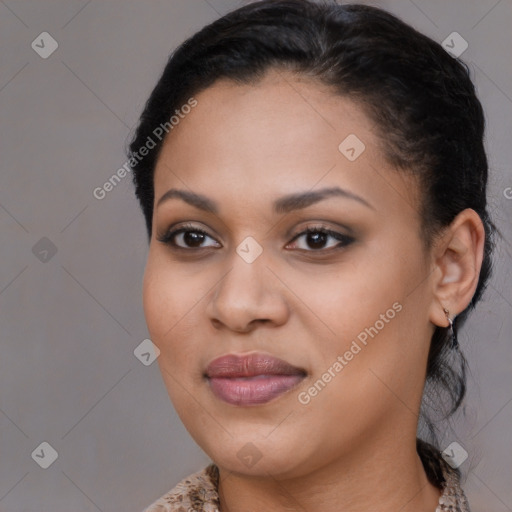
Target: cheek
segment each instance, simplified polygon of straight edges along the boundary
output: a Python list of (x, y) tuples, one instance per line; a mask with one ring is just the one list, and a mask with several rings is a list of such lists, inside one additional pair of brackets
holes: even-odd
[(405, 389), (415, 395), (420, 384), (424, 356), (422, 302), (428, 294), (425, 282), (421, 285), (424, 272), (419, 258), (410, 257), (406, 262), (397, 253), (391, 254), (370, 252), (354, 261), (349, 268), (340, 268), (337, 272), (325, 273), (307, 281), (300, 289), (293, 287), (298, 296), (307, 297), (307, 308), (302, 320), (312, 340), (310, 347), (314, 355), (311, 382), (328, 381), (324, 391), (323, 384), (319, 383), (323, 397), (337, 402), (346, 406), (343, 410), (357, 410), (364, 415), (366, 403), (372, 402), (371, 410), (376, 410), (375, 403), (380, 403), (387, 398), (396, 401), (391, 391), (386, 391), (386, 385), (395, 390)]
[(187, 341), (184, 332), (190, 331), (194, 312), (193, 306), (199, 300), (187, 280), (177, 276), (175, 268), (162, 260), (161, 257), (149, 255), (143, 281), (143, 307), (147, 326), (153, 341), (159, 348), (163, 354), (181, 339)]
[[(165, 254), (161, 254), (156, 251), (152, 255), (150, 250), (143, 280), (143, 305), (146, 322), (151, 339), (161, 352), (157, 360), (170, 393), (179, 392), (181, 382), (197, 385), (201, 383), (203, 367), (207, 357), (205, 350), (210, 342), (207, 338), (205, 326), (207, 319), (205, 311), (209, 293), (213, 285), (218, 279), (218, 274), (210, 272), (200, 272), (191, 265), (185, 268), (169, 260)], [(178, 382), (174, 381), (169, 375), (176, 378)]]
[(174, 308), (169, 309), (168, 305), (172, 302), (171, 284), (168, 280), (167, 276), (160, 270), (159, 266), (150, 255), (147, 262), (143, 282), (143, 305), (146, 322), (153, 342), (159, 346), (165, 331), (165, 326), (168, 328), (174, 324), (173, 314)]
[(298, 315), (306, 330), (314, 334), (313, 340), (324, 340), (316, 348), (319, 354), (330, 355), (348, 349), (351, 341), (361, 333), (363, 339), (365, 330), (377, 323), (378, 332), (390, 331), (395, 317), (394, 303), (404, 301), (407, 281), (411, 280), (412, 271), (392, 257), (374, 256), (367, 253), (352, 257), (349, 262), (340, 264), (338, 268), (313, 272), (297, 271), (296, 275), (291, 274), (286, 277), (287, 283), (293, 283), (293, 292), (300, 300), (292, 298), (298, 310)]
[[(191, 287), (187, 281), (176, 277), (176, 269), (164, 262), (159, 262), (157, 257), (149, 255), (143, 281), (143, 305), (146, 322), (152, 342), (159, 348), (160, 354), (157, 360), (164, 383), (170, 398), (184, 422), (188, 422), (187, 416), (191, 407), (189, 396), (185, 389), (190, 388), (190, 376), (193, 375), (195, 379), (200, 379), (198, 360), (200, 352), (193, 342), (194, 324), (198, 326), (193, 315), (197, 313), (194, 307), (198, 300)], [(201, 306), (197, 303), (196, 308)]]

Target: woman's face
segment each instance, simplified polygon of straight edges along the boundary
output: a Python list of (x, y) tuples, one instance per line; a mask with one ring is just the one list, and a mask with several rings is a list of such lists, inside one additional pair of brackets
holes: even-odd
[[(158, 362), (173, 405), (191, 436), (220, 467), (246, 474), (298, 476), (393, 441), (414, 439), (429, 343), (434, 327), (428, 315), (433, 300), (429, 256), (424, 251), (420, 231), (418, 188), (413, 181), (390, 168), (383, 156), (383, 145), (369, 119), (352, 101), (332, 94), (316, 83), (273, 71), (256, 85), (242, 86), (222, 80), (196, 96), (197, 104), (170, 132), (160, 154), (154, 175), (155, 201), (152, 236), (144, 280), (144, 308), (151, 339), (161, 351)], [(162, 198), (171, 189), (203, 197), (216, 208), (204, 210), (176, 194)], [(251, 360), (235, 359), (209, 367), (210, 362), (225, 355), (244, 356), (258, 355)], [(186, 225), (186, 229), (165, 243), (157, 239)], [(280, 359), (292, 367), (273, 367), (267, 356)], [(316, 195), (327, 189), (342, 190), (335, 194)], [(301, 194), (314, 194), (313, 198), (288, 199)]]

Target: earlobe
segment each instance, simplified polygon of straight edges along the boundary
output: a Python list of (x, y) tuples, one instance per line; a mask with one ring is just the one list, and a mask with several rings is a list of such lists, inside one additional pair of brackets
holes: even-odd
[(447, 327), (449, 323), (444, 310), (449, 310), (454, 317), (465, 309), (469, 304), (477, 287), (482, 263), (485, 238), (485, 229), (479, 216), (473, 209), (466, 209), (457, 215), (434, 248), (434, 264), (436, 272), (432, 275), (437, 276), (433, 284), (434, 299), (430, 313), (430, 321), (438, 326)]

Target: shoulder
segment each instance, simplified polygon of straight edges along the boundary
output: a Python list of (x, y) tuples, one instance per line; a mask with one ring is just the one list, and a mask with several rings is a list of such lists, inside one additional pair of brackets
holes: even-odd
[[(217, 466), (212, 463), (201, 470), (182, 479), (176, 486), (146, 508), (143, 512), (219, 512), (218, 480), (219, 474)], [(442, 492), (436, 512), (470, 512), (469, 504), (460, 484), (460, 472), (453, 468), (437, 453), (433, 449), (433, 454), (437, 464), (437, 470), (440, 478), (439, 482)]]
[(205, 512), (219, 512), (218, 484), (218, 468), (212, 463), (203, 469), (184, 478), (177, 485), (146, 508), (142, 512), (188, 512), (192, 511)]
[(435, 512), (455, 511), (458, 512), (470, 512), (470, 510), (467, 498), (461, 486), (460, 479), (460, 472), (449, 465), (446, 461), (442, 460), (441, 463), (444, 479), (443, 490), (442, 495), (439, 500), (439, 504)]
[(418, 438), (417, 441), (417, 449), (430, 482), (441, 490), (441, 495), (435, 512), (470, 512), (469, 505), (465, 494), (461, 486), (461, 474), (458, 468), (454, 467), (449, 463), (450, 459), (445, 459), (442, 452), (431, 444)]

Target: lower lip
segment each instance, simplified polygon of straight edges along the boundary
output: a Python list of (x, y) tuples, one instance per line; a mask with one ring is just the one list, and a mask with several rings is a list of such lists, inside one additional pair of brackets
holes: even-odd
[(297, 385), (305, 377), (302, 375), (260, 375), (255, 377), (245, 378), (208, 378), (212, 392), (220, 399), (231, 404), (241, 406), (257, 405), (266, 403), (288, 391)]

